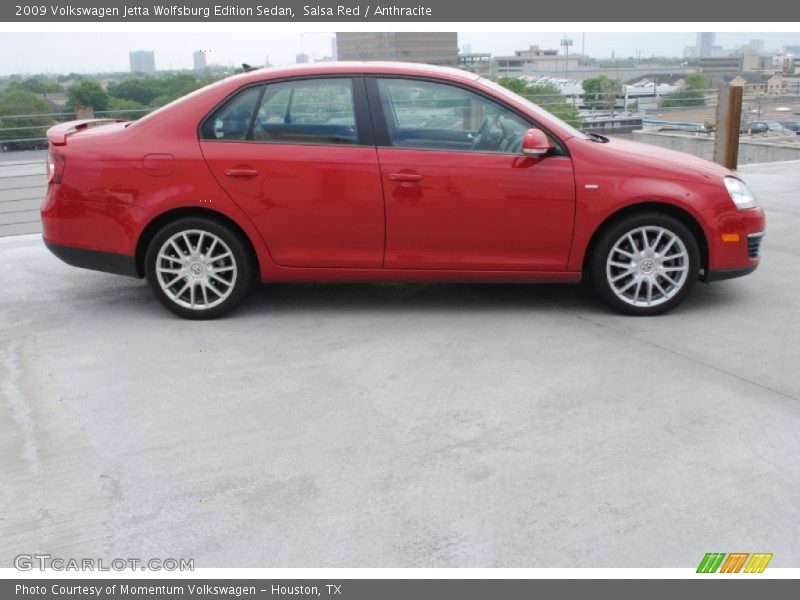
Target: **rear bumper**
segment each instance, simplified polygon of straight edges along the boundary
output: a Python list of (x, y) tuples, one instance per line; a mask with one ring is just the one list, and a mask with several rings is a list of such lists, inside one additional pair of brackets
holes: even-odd
[(122, 254), (87, 249), (52, 243), (44, 240), (45, 245), (53, 254), (64, 262), (72, 266), (99, 271), (122, 275), (139, 278), (137, 270), (135, 257)]

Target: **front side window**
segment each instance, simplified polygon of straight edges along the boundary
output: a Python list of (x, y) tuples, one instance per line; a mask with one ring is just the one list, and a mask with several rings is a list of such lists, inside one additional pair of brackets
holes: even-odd
[(291, 143), (353, 144), (358, 143), (353, 96), (352, 79), (320, 79), (268, 84), (255, 117), (252, 135), (254, 141), (265, 141)]
[(456, 86), (440, 83), (403, 79), (380, 79), (378, 86), (390, 142), (393, 147), (444, 150), (485, 152), (520, 153), (524, 134), (531, 125), (513, 112), (480, 95)]

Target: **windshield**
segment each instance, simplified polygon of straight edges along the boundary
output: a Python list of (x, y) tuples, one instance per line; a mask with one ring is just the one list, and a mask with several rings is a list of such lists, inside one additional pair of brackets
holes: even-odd
[(561, 128), (569, 132), (572, 136), (584, 139), (590, 139), (588, 135), (582, 132), (563, 120), (549, 112), (522, 96), (514, 92), (491, 80), (482, 77), (477, 80), (506, 97), (514, 100), (530, 109), (531, 111), (549, 121), (554, 122)]

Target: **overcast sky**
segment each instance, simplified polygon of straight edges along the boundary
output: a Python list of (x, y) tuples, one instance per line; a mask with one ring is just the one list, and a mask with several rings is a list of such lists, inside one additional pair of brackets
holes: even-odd
[[(172, 69), (192, 68), (192, 51), (198, 49), (211, 50), (212, 62), (227, 65), (238, 65), (244, 62), (261, 65), (267, 57), (273, 65), (293, 63), (301, 48), (312, 57), (320, 58), (330, 55), (333, 33), (226, 33), (0, 33), (0, 75), (19, 73), (51, 73), (129, 71), (128, 51), (142, 49), (155, 51), (157, 69)], [(590, 56), (604, 58), (614, 52), (617, 57), (634, 56), (638, 50), (642, 56), (682, 56), (683, 48), (695, 44), (695, 33), (585, 33), (585, 52)], [(509, 54), (533, 44), (558, 49), (561, 37), (568, 34), (574, 41), (573, 52), (581, 52), (583, 35), (579, 32), (515, 33), (484, 33), (468, 32), (459, 34), (459, 47), (469, 43), (473, 52), (490, 52), (494, 54)], [(766, 50), (778, 50), (785, 44), (800, 44), (800, 33), (721, 33), (716, 35), (716, 44), (725, 47), (737, 47), (753, 38), (764, 39)]]

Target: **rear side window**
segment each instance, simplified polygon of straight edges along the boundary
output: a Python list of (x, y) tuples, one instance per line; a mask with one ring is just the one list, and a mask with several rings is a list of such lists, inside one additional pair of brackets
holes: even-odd
[(229, 100), (203, 123), (201, 134), (202, 139), (209, 140), (241, 141), (247, 139), (248, 132), (252, 118), (261, 90), (260, 86), (245, 89)]
[(255, 117), (252, 135), (253, 141), (287, 143), (336, 144), (358, 144), (358, 136), (355, 117), (352, 80), (347, 78), (308, 80), (268, 84)]

